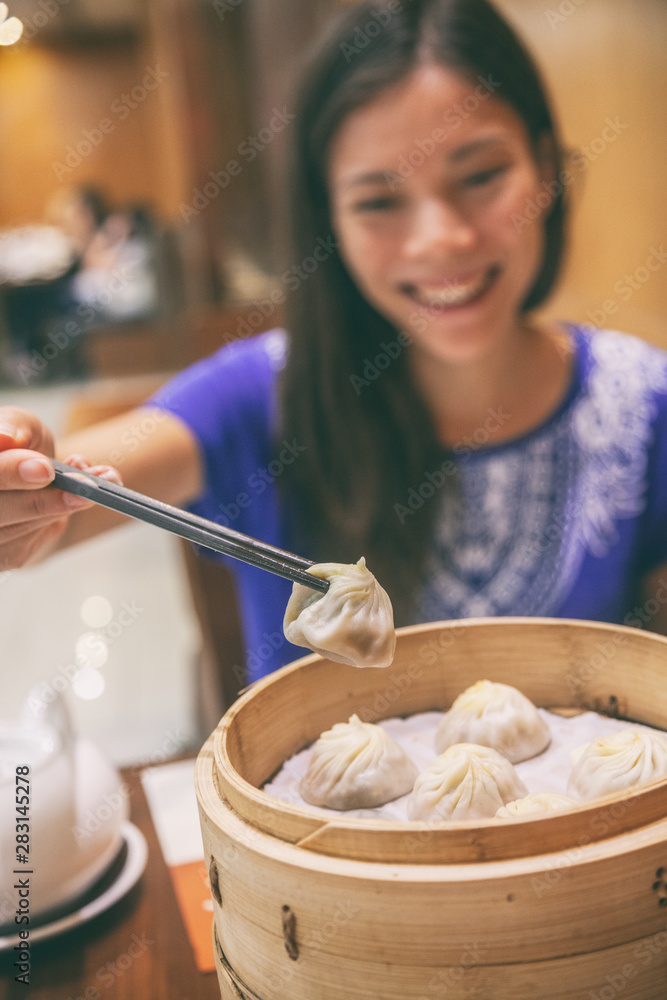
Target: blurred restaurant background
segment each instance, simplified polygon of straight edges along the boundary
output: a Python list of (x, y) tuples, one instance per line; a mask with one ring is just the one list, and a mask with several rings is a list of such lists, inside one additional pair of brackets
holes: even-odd
[[(7, 0), (0, 47), (0, 402), (33, 409), (59, 434), (136, 404), (172, 373), (229, 341), (281, 324), (281, 309), (271, 297), (290, 262), (283, 258), (285, 153), (290, 128), (293, 84), (313, 38), (344, 4), (340, 0)], [(214, 580), (177, 540), (147, 525), (130, 524), (118, 532), (19, 573), (0, 570), (0, 717), (15, 715), (32, 685), (64, 693), (79, 731), (94, 735), (118, 763), (159, 760), (200, 743), (231, 696), (219, 679), (219, 656), (226, 657), (226, 675), (240, 680), (243, 653), (231, 610), (229, 626), (220, 606), (234, 603), (229, 581)], [(667, 7), (663, 0), (496, 0), (532, 47), (550, 87), (572, 157), (568, 196), (572, 205), (571, 250), (561, 283), (545, 312), (551, 316), (629, 331), (667, 349), (667, 283), (664, 95), (667, 91)], [(12, 17), (23, 22), (23, 35), (14, 42)]]

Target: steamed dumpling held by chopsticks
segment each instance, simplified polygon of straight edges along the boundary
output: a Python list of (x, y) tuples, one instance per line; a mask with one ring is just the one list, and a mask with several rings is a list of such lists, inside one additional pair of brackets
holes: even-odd
[(295, 582), (285, 613), (283, 627), (286, 638), (296, 645), (305, 646), (331, 660), (362, 667), (386, 667), (392, 662), (396, 643), (392, 606), (388, 595), (368, 569), (363, 557), (355, 564), (322, 563), (313, 566), (307, 571), (329, 581), (329, 587), (325, 594)]

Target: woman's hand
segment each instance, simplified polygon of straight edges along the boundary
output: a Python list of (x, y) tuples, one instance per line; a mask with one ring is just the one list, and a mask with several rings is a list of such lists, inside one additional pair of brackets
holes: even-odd
[[(33, 414), (15, 407), (0, 407), (0, 572), (18, 568), (48, 553), (55, 545), (66, 528), (70, 515), (74, 512), (91, 506), (91, 501), (50, 487), (54, 477), (53, 465), (46, 458), (54, 456), (54, 443), (51, 433)], [(119, 482), (118, 474), (108, 466), (96, 466), (91, 468), (82, 456), (69, 456), (66, 463)]]

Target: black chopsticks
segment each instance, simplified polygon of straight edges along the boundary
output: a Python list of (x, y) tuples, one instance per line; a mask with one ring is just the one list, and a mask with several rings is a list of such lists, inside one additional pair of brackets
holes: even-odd
[(96, 503), (174, 533), (194, 543), (209, 548), (325, 593), (329, 586), (329, 582), (306, 571), (315, 563), (301, 557), (195, 515), (52, 459), (55, 474), (53, 485), (60, 489), (86, 498)]

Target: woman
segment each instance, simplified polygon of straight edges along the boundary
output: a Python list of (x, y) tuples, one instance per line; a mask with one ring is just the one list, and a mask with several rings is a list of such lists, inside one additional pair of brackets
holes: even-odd
[[(393, 0), (356, 5), (329, 34), (305, 76), (293, 126), (294, 156), (291, 174), (292, 265), (285, 273), (288, 328), (230, 346), (175, 378), (147, 404), (150, 409), (96, 428), (78, 438), (75, 447), (93, 463), (115, 465), (128, 485), (320, 561), (352, 561), (363, 555), (394, 601), (397, 623), (482, 615), (543, 615), (588, 618), (661, 628), (660, 614), (641, 615), (645, 593), (658, 610), (660, 569), (667, 559), (667, 494), (660, 473), (666, 443), (667, 363), (663, 353), (629, 336), (533, 322), (530, 311), (545, 300), (557, 276), (564, 243), (564, 169), (559, 137), (535, 68), (509, 27), (485, 0)], [(103, 529), (116, 517), (96, 507), (68, 518), (74, 499), (49, 488), (50, 466), (30, 452), (52, 453), (48, 432), (32, 417), (0, 411), (8, 430), (0, 460), (0, 482), (5, 488), (0, 545), (6, 568)], [(253, 679), (301, 653), (279, 638), (289, 584), (264, 572), (235, 563)], [(132, 434), (142, 419), (151, 421), (151, 434)], [(251, 655), (260, 647), (274, 652), (265, 658)], [(526, 206), (543, 206), (538, 218)]]

